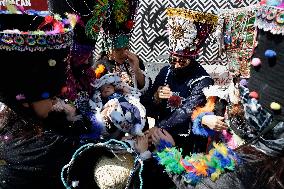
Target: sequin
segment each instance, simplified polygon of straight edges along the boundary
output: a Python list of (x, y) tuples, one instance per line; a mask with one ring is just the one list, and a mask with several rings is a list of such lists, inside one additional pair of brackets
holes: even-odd
[(284, 11), (282, 11), (278, 13), (276, 17), (276, 22), (279, 24), (283, 24), (284, 22)]
[(14, 41), (12, 37), (7, 35), (4, 35), (1, 39), (1, 41), (7, 44), (12, 44)]
[(45, 45), (46, 43), (46, 39), (44, 37), (40, 37), (37, 39), (37, 43), (40, 45)]
[(29, 36), (26, 40), (26, 42), (27, 44), (32, 46), (36, 44), (36, 41), (34, 37), (33, 36)]
[(23, 37), (19, 36), (16, 36), (14, 39), (15, 44), (22, 45), (23, 45), (25, 41)]
[(49, 58), (48, 63), (50, 67), (54, 67), (56, 65), (56, 61), (52, 59), (50, 59)]

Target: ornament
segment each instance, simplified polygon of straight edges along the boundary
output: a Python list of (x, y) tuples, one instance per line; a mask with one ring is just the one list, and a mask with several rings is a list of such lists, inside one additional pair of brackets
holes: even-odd
[(259, 98), (259, 96), (257, 92), (253, 91), (254, 92), (250, 92), (249, 97), (257, 99)]
[(273, 110), (278, 111), (281, 109), (281, 105), (279, 103), (273, 102), (270, 104), (270, 108)]
[(265, 52), (265, 56), (268, 58), (275, 58), (276, 56), (276, 52), (272, 50), (266, 50)]
[(251, 65), (255, 67), (259, 66), (260, 64), (261, 66), (261, 60), (258, 58), (253, 58), (251, 62)]
[(240, 85), (245, 87), (245, 85), (246, 87), (248, 83), (246, 79), (242, 79), (240, 82)]

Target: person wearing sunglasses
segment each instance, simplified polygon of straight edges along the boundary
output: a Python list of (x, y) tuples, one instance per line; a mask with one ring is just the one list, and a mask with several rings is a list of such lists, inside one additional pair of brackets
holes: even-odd
[[(206, 152), (207, 138), (194, 135), (191, 131), (192, 122), (190, 118), (195, 106), (205, 103), (206, 99), (202, 91), (203, 89), (213, 85), (214, 81), (202, 66), (197, 61), (200, 50), (209, 34), (213, 31), (217, 23), (217, 18), (215, 15), (198, 12), (185, 9), (171, 8), (166, 10), (169, 17), (169, 32), (170, 50), (169, 65), (162, 68), (157, 76), (149, 94), (152, 98), (152, 100), (147, 111), (151, 117), (156, 118), (156, 127), (166, 129), (174, 139), (177, 146), (183, 147), (185, 153), (198, 152)], [(221, 117), (214, 116), (214, 119), (209, 119), (209, 115), (207, 115), (202, 118), (202, 123), (210, 128), (217, 130), (223, 130), (226, 126)], [(184, 17), (183, 14), (187, 15), (188, 14), (203, 15), (208, 22), (202, 24), (198, 17)]]

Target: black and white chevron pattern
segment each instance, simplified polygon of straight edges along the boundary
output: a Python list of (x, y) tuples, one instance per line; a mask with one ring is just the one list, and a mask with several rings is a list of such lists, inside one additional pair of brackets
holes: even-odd
[[(137, 14), (135, 28), (134, 28), (131, 40), (131, 47), (132, 51), (139, 55), (145, 62), (166, 62), (166, 60), (156, 58), (162, 55), (166, 55), (168, 50), (168, 38), (166, 25), (167, 23), (167, 18), (164, 10), (168, 7), (181, 7), (204, 12), (217, 13), (219, 9), (224, 9), (237, 8), (241, 7), (255, 4), (259, 2), (259, 0), (186, 0), (166, 0), (168, 1), (160, 0), (140, 0), (140, 3)], [(202, 52), (199, 59), (201, 61), (224, 60), (224, 55), (221, 57), (218, 56), (218, 46), (213, 36), (210, 36), (206, 43), (206, 47)], [(101, 51), (102, 45), (102, 39), (99, 39), (96, 46), (96, 55)]]

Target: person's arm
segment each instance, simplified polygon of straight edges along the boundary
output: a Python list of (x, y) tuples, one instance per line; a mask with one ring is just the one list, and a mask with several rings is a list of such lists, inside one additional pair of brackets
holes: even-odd
[(150, 79), (146, 74), (146, 73), (142, 71), (145, 70), (145, 67), (141, 59), (137, 58), (139, 57), (133, 53), (129, 51), (126, 51), (126, 54), (128, 58), (129, 63), (134, 73), (136, 80), (138, 89), (143, 93), (147, 90), (150, 85), (151, 81)]
[(160, 128), (171, 128), (179, 124), (186, 122), (190, 119), (194, 106), (195, 108), (198, 104), (199, 105), (205, 101), (205, 97), (202, 90), (206, 87), (208, 87), (213, 84), (213, 80), (209, 77), (205, 77), (205, 78), (195, 83), (191, 89), (191, 95), (187, 97), (183, 106), (175, 110), (169, 118), (161, 121), (159, 125)]

